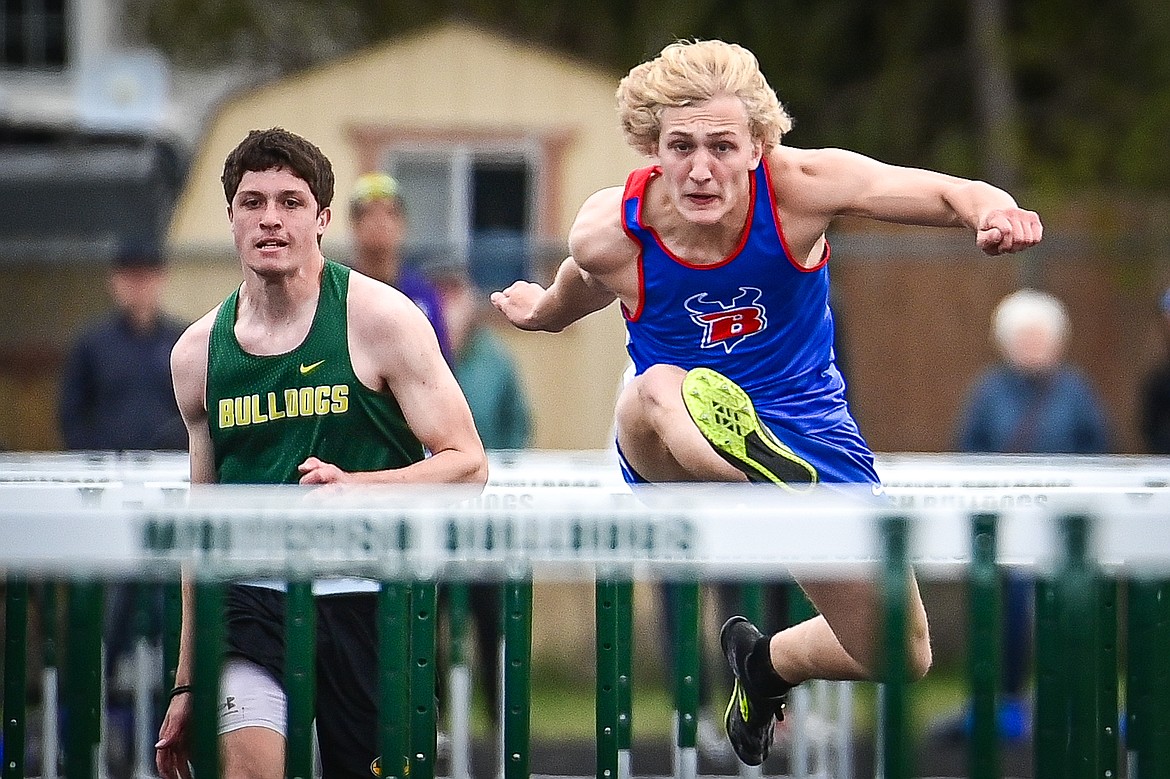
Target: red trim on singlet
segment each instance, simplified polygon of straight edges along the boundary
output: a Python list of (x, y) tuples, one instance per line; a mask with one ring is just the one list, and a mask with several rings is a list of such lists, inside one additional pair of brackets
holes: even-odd
[(641, 188), (639, 196), (638, 223), (652, 235), (660, 249), (674, 261), (685, 267), (698, 270), (703, 270), (721, 267), (732, 261), (743, 249), (748, 239), (754, 214), (756, 189), (755, 177), (749, 174), (749, 209), (738, 245), (724, 258), (716, 263), (704, 264), (696, 264), (674, 254), (665, 244), (656, 230), (642, 222), (642, 210), (645, 205), (645, 191), (650, 179), (662, 173), (658, 165), (637, 172), (648, 171), (647, 175), (639, 177)]
[(644, 248), (642, 242), (627, 226), (625, 214), (627, 200), (633, 197), (639, 198), (637, 219), (641, 225), (641, 210), (644, 204), (645, 187), (650, 178), (660, 169), (655, 166), (634, 170), (628, 176), (619, 209), (619, 220), (623, 231), (632, 242), (638, 247), (636, 264), (638, 280), (638, 300), (636, 309), (632, 314), (623, 303), (619, 303), (624, 319), (637, 322), (645, 306)]
[(815, 266), (805, 267), (796, 261), (785, 236), (776, 200), (774, 189), (771, 182), (771, 172), (765, 157), (760, 159), (763, 166), (765, 179), (767, 183), (767, 192), (779, 240), (786, 256), (792, 266), (802, 272), (814, 272), (820, 270), (828, 261), (832, 251), (826, 235), (822, 258)]

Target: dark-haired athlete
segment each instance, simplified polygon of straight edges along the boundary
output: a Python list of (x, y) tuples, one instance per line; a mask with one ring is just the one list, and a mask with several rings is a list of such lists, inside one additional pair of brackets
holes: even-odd
[[(397, 290), (324, 258), (319, 243), (329, 221), (334, 176), (328, 159), (310, 141), (276, 128), (251, 132), (227, 158), (223, 178), (229, 220), (243, 272), (243, 285), (185, 332), (171, 354), (176, 397), (189, 434), (191, 483), (305, 484), (486, 483), (486, 459), (467, 404), (440, 351), (434, 332), (419, 308)], [(284, 582), (253, 581), (232, 584), (227, 597), (228, 653), (220, 686), (219, 726), (224, 776), (280, 779), (285, 775)], [(317, 609), (317, 728), (325, 776), (369, 778), (376, 758), (376, 581), (335, 578), (314, 581)], [(192, 588), (185, 582), (181, 639), (176, 684), (157, 745), (157, 766), (163, 779), (189, 778), (190, 685), (208, 683), (192, 677)]]

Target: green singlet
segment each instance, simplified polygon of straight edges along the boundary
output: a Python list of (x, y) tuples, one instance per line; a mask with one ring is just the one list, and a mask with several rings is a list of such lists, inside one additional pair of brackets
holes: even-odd
[(234, 334), (239, 290), (234, 291), (221, 306), (210, 334), (207, 385), (208, 419), (218, 482), (228, 484), (265, 484), (296, 483), (300, 476), (296, 467), (311, 455), (347, 471), (367, 471), (403, 467), (423, 459), (424, 449), (407, 425), (396, 399), (363, 386), (353, 371), (347, 340), (347, 297), (350, 268), (327, 259), (314, 321), (304, 341), (288, 353), (263, 357), (244, 352)]

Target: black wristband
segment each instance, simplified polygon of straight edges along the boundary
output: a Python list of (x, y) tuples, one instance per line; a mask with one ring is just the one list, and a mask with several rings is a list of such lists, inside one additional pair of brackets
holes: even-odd
[(170, 690), (169, 694), (169, 698), (172, 699), (181, 694), (192, 692), (192, 687), (189, 685), (183, 684), (185, 685), (177, 685)]

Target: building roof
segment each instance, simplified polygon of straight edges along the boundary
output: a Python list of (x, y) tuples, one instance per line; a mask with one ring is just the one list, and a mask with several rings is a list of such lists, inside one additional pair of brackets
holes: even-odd
[[(237, 94), (225, 101), (209, 121), (172, 220), (169, 239), (177, 254), (231, 252), (230, 236), (224, 221), (225, 200), (220, 181), (224, 157), (252, 129), (280, 126), (309, 138), (331, 158), (337, 179), (336, 192), (348, 192), (357, 176), (379, 161), (366, 158), (372, 138), (378, 143), (448, 144), (469, 139), (483, 142), (495, 136), (540, 140), (555, 137), (563, 150), (552, 231), (564, 235), (580, 202), (597, 189), (622, 183), (628, 170), (640, 163), (640, 158), (626, 146), (616, 119), (614, 97), (618, 76), (468, 24), (448, 22)], [(334, 220), (326, 240), (347, 238), (347, 204), (340, 198), (333, 204)]]

